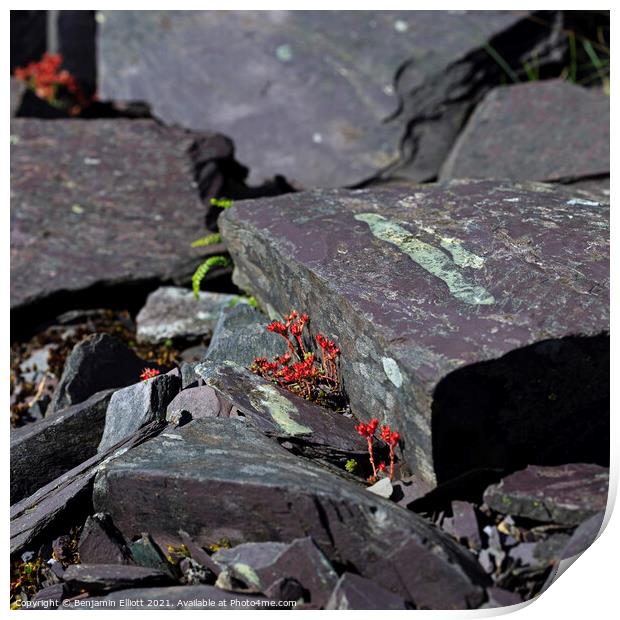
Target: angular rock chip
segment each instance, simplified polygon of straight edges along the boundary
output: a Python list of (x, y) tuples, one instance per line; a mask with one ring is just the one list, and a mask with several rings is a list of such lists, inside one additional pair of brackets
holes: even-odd
[(598, 89), (587, 89), (560, 79), (529, 82), (496, 88), (487, 94), (470, 118), (442, 169), (440, 179), (461, 178), (497, 178), (521, 181), (567, 182), (585, 178), (608, 176), (610, 171), (610, 98)]
[(481, 546), (480, 529), (476, 514), (475, 508), (471, 503), (462, 501), (455, 501), (451, 503), (452, 513), (452, 517), (445, 518), (442, 523), (442, 529), (452, 535), (458, 540), (464, 539), (467, 545), (471, 549), (479, 549)]
[(61, 378), (53, 395), (48, 414), (83, 401), (100, 390), (125, 387), (138, 381), (140, 373), (144, 368), (153, 366), (140, 358), (128, 347), (118, 339), (105, 333), (89, 335), (74, 347), (66, 361)]
[[(419, 181), (437, 176), (438, 169), (473, 103), (501, 76), (497, 63), (485, 49), (487, 42), (513, 66), (519, 66), (535, 48), (543, 65), (554, 45), (561, 41), (557, 12), (544, 13), (544, 28), (531, 22), (522, 27), (529, 14), (523, 11), (469, 11), (465, 12), (407, 11), (242, 11), (105, 11), (98, 32), (98, 68), (100, 95), (105, 99), (146, 101), (164, 122), (199, 129), (211, 127), (233, 137), (239, 157), (251, 170), (250, 182), (257, 182), (279, 173), (299, 187), (355, 185), (398, 163), (409, 163), (404, 173)], [(209, 58), (211, 62), (188, 73), (187, 58)]]
[(99, 452), (105, 451), (114, 445), (130, 436), (143, 426), (151, 422), (165, 419), (166, 408), (179, 391), (181, 386), (181, 380), (179, 374), (174, 375), (172, 371), (129, 386), (114, 393), (107, 408), (105, 424), (102, 438), (98, 448)]
[(195, 371), (208, 385), (216, 390), (224, 400), (231, 402), (236, 409), (243, 414), (260, 430), (273, 436), (302, 441), (315, 447), (320, 451), (323, 447), (326, 452), (339, 452), (343, 455), (357, 455), (361, 458), (367, 451), (366, 440), (355, 431), (356, 423), (354, 419), (308, 401), (279, 387), (242, 367), (230, 362), (220, 364), (206, 361), (196, 366)]
[(336, 340), (341, 350), (340, 367), (353, 412), (364, 419), (379, 416), (401, 433), (404, 453), (414, 473), (434, 486), (472, 469), (524, 467), (528, 462), (549, 463), (568, 458), (573, 461), (598, 462), (608, 459), (609, 429), (609, 267), (608, 206), (574, 200), (569, 193), (538, 184), (512, 185), (499, 181), (467, 181), (418, 187), (390, 186), (381, 189), (316, 191), (237, 203), (220, 218), (221, 232), (237, 266), (235, 280), (242, 288), (251, 289), (268, 312), (284, 314), (294, 307), (311, 315), (313, 328)]
[(352, 573), (345, 572), (338, 581), (325, 608), (329, 610), (397, 610), (412, 609), (413, 605), (402, 598), (377, 585), (373, 581)]
[(171, 582), (170, 576), (157, 570), (145, 567), (114, 564), (87, 564), (83, 563), (70, 565), (64, 573), (63, 580), (69, 587), (75, 591), (103, 592), (132, 587), (164, 585)]
[(490, 486), (484, 493), (484, 501), (491, 508), (502, 513), (525, 517), (538, 521), (572, 525), (578, 525), (606, 508), (609, 484), (609, 470), (594, 464), (576, 463), (552, 467), (529, 466), (506, 477), (499, 484)]
[(155, 344), (170, 339), (178, 338), (193, 339), (204, 336), (208, 336), (212, 333), (222, 311), (232, 303), (245, 303), (237, 295), (209, 292), (200, 292), (198, 301), (191, 290), (180, 287), (165, 286), (159, 288), (148, 296), (145, 306), (141, 309), (136, 318), (137, 328), (137, 337), (140, 342)]
[[(289, 542), (300, 537), (311, 536), (316, 545), (331, 561), (346, 565), (363, 575), (380, 571), (388, 589), (408, 598), (431, 585), (424, 575), (431, 574), (433, 591), (451, 607), (466, 607), (481, 597), (485, 578), (472, 555), (420, 517), (341, 479), (308, 461), (294, 457), (274, 442), (240, 420), (205, 418), (165, 434), (103, 466), (96, 480), (93, 499), (96, 510), (108, 511), (127, 540), (144, 531), (174, 535), (182, 528), (201, 546), (212, 545), (225, 536), (234, 544), (249, 541)], [(399, 573), (398, 562), (384, 564), (384, 557), (406, 548), (407, 563), (434, 564), (434, 571), (413, 572), (411, 579)]]
[(56, 413), (39, 421), (11, 431), (10, 458), (11, 484), (11, 503), (17, 502), (94, 455), (101, 440), (105, 421), (106, 410), (112, 394), (111, 389), (93, 395), (85, 401)]
[(479, 608), (494, 608), (514, 605), (522, 603), (523, 601), (520, 595), (505, 589), (497, 587), (492, 587), (487, 589), (488, 601)]
[[(249, 591), (265, 593), (273, 588), (279, 580), (292, 579), (300, 585), (304, 594), (304, 602), (320, 607), (324, 607), (339, 577), (329, 562), (313, 542), (311, 538), (295, 539), (291, 544), (277, 543), (245, 543), (230, 549), (219, 550), (212, 559), (227, 570), (229, 576), (241, 581), (249, 587)], [(286, 586), (282, 589), (286, 591)]]
[(286, 352), (287, 346), (283, 339), (265, 330), (270, 320), (258, 310), (247, 304), (237, 304), (233, 307), (224, 309), (215, 327), (213, 334), (205, 359), (214, 362), (230, 361), (246, 367), (250, 366), (256, 357), (265, 357), (270, 360)]
[[(53, 122), (30, 119), (16, 119), (11, 122), (12, 145), (11, 150), (11, 309), (20, 309), (29, 304), (91, 287), (91, 298), (100, 284), (105, 289), (98, 294), (103, 302), (109, 295), (104, 285), (145, 284), (175, 278), (189, 278), (205, 252), (193, 249), (190, 244), (204, 231), (204, 213), (194, 181), (188, 151), (198, 136), (178, 128), (166, 127), (151, 120), (61, 120)], [(215, 183), (222, 178), (218, 162), (232, 158), (232, 146), (223, 136), (200, 134), (201, 138), (220, 151), (211, 163), (216, 166)], [(221, 246), (208, 247), (209, 253), (221, 253)]]
[(575, 530), (559, 556), (563, 559), (570, 558), (578, 554), (582, 553), (595, 541), (601, 530), (604, 518), (604, 511), (591, 517), (579, 525)]
[(225, 402), (211, 386), (201, 386), (184, 389), (175, 396), (167, 407), (166, 414), (166, 420), (171, 421), (176, 423), (182, 419), (184, 413), (189, 414), (189, 419), (197, 419), (207, 417), (228, 417), (231, 408), (230, 404)]
[(55, 609), (59, 608), (61, 603), (69, 594), (67, 585), (63, 583), (59, 583), (45, 587), (37, 592), (36, 592), (32, 598), (34, 609)]
[(133, 563), (132, 555), (122, 535), (116, 528), (107, 514), (103, 513), (98, 513), (88, 517), (81, 532), (78, 544), (78, 550), (81, 562), (88, 564), (129, 564)]

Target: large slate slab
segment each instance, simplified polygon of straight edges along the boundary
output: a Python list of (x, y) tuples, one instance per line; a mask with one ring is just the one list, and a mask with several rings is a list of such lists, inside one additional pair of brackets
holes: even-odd
[(427, 582), (423, 573), (397, 576), (390, 563), (381, 568), (385, 587), (396, 594), (426, 600), (430, 590), (444, 597), (445, 608), (474, 606), (483, 602), (479, 586), (485, 582), (481, 569), (470, 554), (420, 517), (347, 482), (304, 459), (298, 459), (240, 420), (205, 418), (165, 434), (103, 466), (95, 482), (93, 501), (96, 509), (108, 511), (127, 540), (145, 530), (155, 535), (174, 536), (182, 528), (198, 544), (205, 547), (226, 537), (233, 545), (244, 542), (290, 542), (297, 538), (309, 536), (330, 561), (345, 565), (363, 575), (373, 572), (386, 556), (406, 545), (408, 556), (427, 562), (432, 558), (437, 568)]
[[(200, 202), (188, 153), (197, 136), (177, 128), (167, 128), (150, 120), (72, 120), (53, 122), (30, 119), (16, 119), (11, 122), (11, 266), (11, 308), (18, 308), (57, 293), (82, 290), (92, 286), (163, 281), (191, 274), (201, 259), (201, 252), (189, 246), (204, 230), (205, 209)], [(216, 152), (212, 159), (231, 157), (232, 147), (222, 136), (203, 136)]]
[(609, 207), (540, 184), (512, 185), (497, 181), (467, 181), (421, 187), (393, 186), (380, 189), (317, 191), (237, 203), (220, 218), (221, 231), (236, 264), (235, 282), (253, 292), (271, 314), (285, 314), (293, 307), (310, 315), (313, 329), (336, 341), (341, 350), (341, 371), (353, 412), (366, 419), (378, 416), (401, 432), (406, 457), (415, 473), (433, 485), (475, 468), (519, 468), (531, 463), (608, 460), (609, 330)]
[(400, 610), (411, 609), (412, 605), (402, 598), (388, 591), (371, 581), (353, 573), (345, 572), (338, 581), (327, 604), (325, 609), (344, 610)]
[(170, 583), (171, 579), (167, 574), (154, 569), (137, 566), (114, 564), (90, 564), (82, 563), (70, 565), (63, 575), (64, 582), (75, 591), (103, 592), (132, 587), (139, 587), (163, 585)]
[(610, 171), (610, 97), (597, 89), (587, 89), (562, 80), (528, 82), (497, 88), (488, 93), (478, 106), (459, 137), (442, 169), (441, 178), (507, 178), (518, 181), (572, 181), (582, 178), (608, 176)]
[(157, 343), (176, 338), (194, 339), (200, 337), (208, 337), (213, 331), (223, 309), (232, 304), (240, 301), (238, 296), (229, 294), (208, 292), (200, 292), (198, 301), (191, 290), (180, 287), (167, 287), (159, 288), (148, 296), (145, 306), (141, 309), (136, 318), (137, 328), (137, 337), (140, 342)]
[(491, 486), (484, 492), (484, 501), (490, 507), (502, 513), (521, 516), (540, 521), (572, 525), (578, 525), (598, 513), (605, 511), (609, 486), (609, 469), (592, 464), (577, 463), (551, 467), (530, 466), (523, 470), (511, 474), (496, 485)]
[[(105, 11), (101, 13), (98, 43), (100, 94), (105, 99), (146, 101), (161, 120), (197, 129), (212, 128), (233, 137), (240, 161), (250, 167), (252, 183), (280, 173), (298, 187), (354, 185), (394, 165), (407, 161), (406, 174), (419, 180), (434, 177), (472, 102), (491, 84), (499, 82), (500, 68), (483, 47), (492, 39), (494, 48), (515, 64), (539, 42), (557, 39), (555, 14), (545, 15), (545, 29), (532, 22), (512, 35), (529, 15), (525, 12), (489, 11)], [(538, 60), (543, 66), (550, 47), (540, 43)], [(400, 143), (406, 138), (406, 145), (401, 154)]]
[(100, 442), (104, 427), (106, 410), (112, 394), (111, 390), (96, 394), (84, 402), (60, 411), (55, 415), (11, 431), (10, 448), (11, 492), (11, 504), (17, 502), (94, 455)]

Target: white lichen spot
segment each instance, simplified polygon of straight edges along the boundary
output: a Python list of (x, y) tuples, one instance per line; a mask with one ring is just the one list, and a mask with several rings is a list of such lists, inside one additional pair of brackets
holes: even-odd
[(321, 133), (313, 133), (312, 140), (315, 144), (321, 144), (323, 140)]
[(409, 26), (407, 22), (403, 20), (397, 20), (394, 24), (394, 28), (397, 32), (402, 33), (406, 32), (409, 28)]
[(383, 368), (386, 375), (393, 385), (398, 388), (402, 387), (403, 380), (402, 375), (399, 368), (397, 363), (394, 359), (386, 357), (382, 357), (382, 362)]
[(289, 44), (284, 44), (277, 47), (276, 51), (276, 55), (277, 59), (283, 62), (287, 62), (291, 61), (293, 57), (293, 53), (291, 48)]
[(567, 205), (572, 205), (593, 206), (600, 206), (599, 202), (582, 199), (572, 199), (566, 202)]
[(512, 198), (506, 198), (502, 200), (505, 202), (519, 202), (520, 200), (520, 198), (516, 197)]

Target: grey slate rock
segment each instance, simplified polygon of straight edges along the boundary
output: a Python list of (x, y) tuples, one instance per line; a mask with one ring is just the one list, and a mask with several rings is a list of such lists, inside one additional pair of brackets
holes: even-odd
[(345, 572), (338, 581), (325, 608), (329, 610), (399, 610), (412, 609), (413, 605), (402, 598), (386, 590), (370, 580), (349, 572)]
[(174, 338), (193, 339), (210, 335), (223, 309), (228, 307), (231, 303), (239, 301), (239, 297), (235, 295), (200, 291), (198, 301), (191, 290), (180, 287), (165, 286), (157, 289), (147, 297), (146, 303), (136, 317), (138, 342), (156, 344)]
[(609, 470), (594, 464), (576, 463), (564, 465), (544, 467), (531, 465), (504, 478), (496, 485), (491, 485), (484, 493), (484, 502), (491, 508), (499, 512), (524, 517), (538, 521), (570, 525), (578, 525), (606, 508), (609, 485)]
[(201, 386), (184, 389), (177, 394), (172, 400), (168, 406), (166, 412), (166, 420), (176, 423), (182, 419), (184, 413), (189, 415), (189, 420), (207, 417), (227, 417), (230, 412), (231, 406), (222, 400), (211, 386)]
[[(408, 163), (403, 173), (419, 181), (434, 177), (471, 106), (493, 83), (499, 82), (501, 70), (483, 46), (488, 42), (514, 66), (521, 66), (530, 51), (538, 50), (537, 60), (543, 67), (558, 36), (557, 13), (546, 12), (544, 29), (530, 23), (524, 37), (523, 24), (530, 14), (523, 11), (469, 11), (456, 13), (429, 11), (234, 11), (105, 11), (98, 35), (98, 68), (100, 95), (103, 99), (147, 101), (155, 116), (167, 123), (198, 129), (213, 128), (233, 138), (239, 159), (251, 169), (251, 184), (280, 173), (296, 187), (338, 187), (355, 185), (393, 166)], [(208, 58), (212, 61), (187, 72), (187, 58)]]
[(542, 80), (496, 88), (487, 94), (470, 118), (442, 169), (440, 179), (461, 178), (505, 178), (517, 181), (572, 181), (582, 178), (608, 176), (610, 171), (610, 97), (597, 89), (589, 89), (561, 80)]
[(83, 402), (60, 411), (39, 421), (11, 431), (10, 455), (11, 487), (11, 503), (17, 502), (94, 455), (101, 439), (105, 421), (106, 410), (112, 394), (111, 389), (95, 394)]
[(149, 534), (142, 533), (141, 537), (130, 544), (130, 551), (136, 563), (140, 566), (147, 568), (152, 568), (168, 574), (172, 577), (173, 573), (170, 563), (166, 559), (160, 547)]
[(54, 392), (49, 408), (50, 413), (83, 401), (100, 390), (125, 387), (138, 381), (140, 373), (144, 368), (153, 366), (140, 358), (128, 347), (118, 339), (105, 333), (89, 335), (74, 347), (66, 361), (61, 378)]
[(480, 534), (480, 529), (475, 510), (473, 504), (463, 501), (453, 501), (451, 505), (453, 517), (444, 519), (442, 523), (442, 529), (452, 535), (458, 540), (464, 540), (467, 545), (470, 549), (479, 549), (482, 544)]
[(115, 392), (110, 401), (106, 414), (105, 425), (102, 438), (98, 448), (99, 452), (105, 451), (120, 441), (130, 436), (143, 426), (151, 422), (165, 419), (166, 408), (179, 391), (181, 386), (180, 374), (177, 369), (176, 376), (172, 371), (132, 385)]
[[(190, 245), (204, 231), (204, 211), (194, 179), (188, 150), (199, 136), (175, 127), (165, 127), (151, 120), (60, 120), (53, 122), (35, 119), (13, 119), (10, 133), (18, 138), (11, 146), (11, 308), (17, 310), (46, 299), (50, 295), (82, 291), (89, 288), (104, 298), (101, 287), (133, 284), (153, 286), (156, 282), (189, 280), (194, 270), (208, 253), (221, 253), (222, 245), (194, 250)], [(213, 185), (222, 182), (220, 161), (232, 158), (232, 146), (221, 136), (201, 133), (201, 138), (222, 152), (214, 161)], [(217, 276), (217, 269), (206, 277)]]
[(69, 594), (67, 585), (63, 583), (58, 583), (46, 587), (36, 592), (32, 598), (34, 609), (58, 609), (61, 603)]
[(133, 564), (131, 553), (121, 533), (116, 529), (109, 516), (104, 513), (98, 513), (88, 517), (81, 532), (78, 544), (78, 550), (81, 562), (88, 564)]
[(242, 366), (250, 367), (256, 357), (264, 357), (270, 359), (283, 354), (287, 351), (287, 346), (283, 339), (272, 333), (268, 332), (266, 328), (270, 321), (265, 315), (255, 308), (248, 304), (237, 304), (233, 307), (224, 309), (215, 327), (213, 334), (205, 359), (212, 362), (232, 361)]
[(136, 566), (113, 564), (87, 564), (83, 563), (70, 565), (66, 570), (63, 577), (64, 582), (75, 591), (103, 592), (117, 590), (130, 587), (140, 587), (170, 584), (171, 578), (164, 573), (153, 569)]
[(562, 559), (567, 559), (582, 553), (596, 540), (601, 530), (605, 513), (601, 512), (591, 517), (579, 525), (575, 530), (560, 555)]
[(524, 601), (517, 593), (498, 587), (492, 587), (487, 589), (487, 593), (488, 599), (486, 603), (479, 608), (493, 608), (504, 607), (519, 604)]
[(237, 203), (220, 217), (220, 230), (237, 267), (234, 278), (239, 287), (251, 289), (270, 314), (284, 314), (292, 307), (310, 314), (313, 328), (336, 341), (341, 350), (340, 367), (352, 411), (363, 420), (379, 415), (401, 433), (403, 453), (414, 474), (434, 486), (472, 469), (514, 469), (526, 462), (603, 461), (607, 459), (609, 439), (609, 286), (608, 205), (583, 202), (566, 191), (539, 184), (512, 185), (502, 181), (465, 181), (419, 187), (387, 186), (379, 189), (316, 191)]
[(212, 558), (215, 562), (225, 568), (229, 576), (247, 584), (249, 591), (265, 593), (290, 589), (294, 592), (293, 584), (286, 585), (282, 580), (294, 580), (304, 591), (304, 602), (321, 607), (325, 606), (338, 577), (332, 566), (310, 538), (302, 538), (287, 544), (270, 542), (264, 543), (244, 543), (233, 548), (218, 551)]

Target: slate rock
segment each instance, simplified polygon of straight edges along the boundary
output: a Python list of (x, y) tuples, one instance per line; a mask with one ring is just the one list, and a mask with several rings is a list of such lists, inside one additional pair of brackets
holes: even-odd
[(443, 167), (440, 178), (504, 178), (519, 181), (572, 181), (582, 178), (608, 176), (610, 171), (610, 97), (597, 89), (589, 89), (561, 80), (542, 80), (522, 83), (493, 89), (476, 108)]
[(33, 609), (58, 609), (61, 603), (69, 594), (67, 585), (63, 583), (58, 583), (46, 587), (36, 592), (32, 598)]
[(181, 386), (181, 377), (170, 372), (129, 386), (114, 393), (107, 408), (105, 424), (102, 438), (98, 448), (99, 452), (105, 451), (118, 442), (130, 436), (143, 426), (151, 422), (165, 419), (166, 408), (179, 391)]
[(416, 476), (411, 476), (398, 480), (392, 482), (392, 491), (391, 500), (406, 508), (413, 502), (424, 497), (433, 488), (429, 484), (423, 481)]
[(572, 534), (571, 537), (561, 552), (560, 557), (563, 559), (567, 559), (582, 553), (595, 541), (601, 531), (604, 518), (604, 511), (591, 517), (579, 525)]
[(346, 571), (338, 581), (325, 608), (329, 610), (397, 610), (412, 609), (413, 605), (402, 598), (391, 593), (368, 579)]
[(172, 400), (168, 406), (166, 412), (166, 420), (176, 423), (183, 418), (183, 414), (188, 414), (189, 418), (185, 421), (207, 417), (228, 417), (232, 405), (226, 403), (211, 386), (201, 386), (184, 389), (177, 394)]
[[(147, 610), (149, 602), (160, 600), (161, 604), (156, 608), (191, 609), (237, 609), (268, 608), (273, 606), (273, 602), (262, 596), (245, 595), (227, 592), (209, 585), (131, 588), (116, 591), (100, 597), (90, 597), (83, 603), (78, 599), (74, 599), (68, 608), (79, 609), (100, 601), (104, 604), (114, 601), (116, 605), (105, 609), (123, 610), (132, 609), (142, 609)], [(125, 601), (124, 606), (119, 605), (121, 601)]]
[(480, 534), (480, 530), (475, 508), (471, 503), (462, 501), (455, 501), (451, 503), (452, 513), (452, 517), (443, 520), (441, 528), (459, 540), (465, 539), (467, 546), (471, 549), (479, 549), (482, 545)]
[(484, 501), (491, 508), (501, 513), (524, 517), (538, 521), (570, 525), (578, 525), (606, 508), (609, 484), (609, 470), (594, 464), (580, 463), (573, 463), (553, 467), (529, 466), (506, 477), (497, 485), (492, 485), (484, 492)]
[(70, 565), (64, 573), (64, 582), (75, 591), (86, 590), (90, 592), (103, 592), (132, 587), (163, 585), (171, 582), (170, 577), (164, 573), (153, 569), (136, 566), (113, 564), (87, 564), (83, 563)]
[(311, 538), (295, 539), (291, 544), (275, 543), (244, 543), (233, 548), (220, 550), (212, 557), (215, 562), (225, 568), (230, 576), (244, 582), (252, 592), (285, 594), (288, 589), (290, 595), (298, 593), (292, 583), (279, 583), (276, 590), (275, 585), (285, 579), (294, 580), (302, 589), (303, 601), (314, 606), (324, 607), (338, 579), (337, 575), (330, 563), (315, 545)]
[(215, 327), (213, 334), (205, 359), (214, 362), (232, 361), (242, 366), (250, 367), (256, 357), (264, 357), (270, 359), (283, 354), (287, 351), (287, 346), (283, 339), (265, 330), (270, 320), (257, 309), (248, 304), (237, 304), (233, 307), (224, 309)]
[[(51, 296), (90, 289), (91, 295), (100, 287), (150, 283), (189, 278), (205, 253), (189, 246), (204, 231), (204, 208), (201, 204), (187, 152), (198, 136), (177, 128), (165, 127), (151, 120), (72, 120), (53, 122), (31, 119), (16, 119), (11, 121), (11, 135), (16, 136), (11, 148), (11, 309), (17, 310)], [(211, 143), (224, 141), (221, 136), (203, 135)], [(221, 246), (211, 246), (207, 253), (221, 253)]]
[(165, 286), (159, 288), (149, 295), (144, 306), (136, 317), (138, 342), (157, 344), (173, 338), (193, 339), (210, 336), (222, 310), (232, 303), (239, 302), (239, 297), (235, 295), (200, 291), (198, 301), (191, 290), (180, 287)]
[[(316, 545), (329, 560), (347, 566), (365, 576), (381, 573), (384, 587), (402, 596), (431, 600), (424, 593), (427, 588), (435, 593), (434, 602), (457, 608), (482, 603), (482, 589), (485, 579), (474, 558), (454, 541), (425, 522), (422, 518), (337, 477), (306, 460), (297, 458), (240, 420), (204, 418), (166, 434), (130, 451), (102, 467), (95, 482), (93, 500), (96, 510), (108, 511), (127, 540), (145, 531), (173, 535), (182, 528), (201, 546), (213, 544), (225, 536), (234, 545), (247, 541), (262, 542), (290, 542), (299, 537), (311, 536)], [(434, 570), (399, 570), (400, 548), (410, 563), (433, 564)], [(384, 562), (395, 554), (399, 562)]]
[(75, 346), (66, 360), (61, 378), (55, 390), (48, 411), (53, 412), (85, 400), (100, 390), (125, 387), (138, 381), (143, 368), (153, 366), (140, 358), (128, 347), (115, 337), (104, 333), (89, 335)]
[(608, 206), (574, 201), (569, 193), (538, 184), (512, 185), (499, 181), (465, 181), (420, 187), (388, 186), (380, 189), (316, 191), (237, 203), (220, 218), (221, 233), (236, 264), (235, 283), (251, 290), (271, 315), (287, 313), (293, 307), (310, 315), (313, 329), (336, 341), (341, 350), (340, 369), (353, 412), (363, 419), (378, 416), (401, 433), (403, 453), (414, 473), (434, 486), (472, 469), (521, 467), (529, 462), (604, 461), (608, 458), (609, 318)]
[(110, 389), (95, 394), (83, 402), (60, 411), (54, 415), (11, 431), (10, 457), (11, 485), (11, 503), (17, 502), (94, 455), (101, 440), (105, 421), (106, 410), (112, 394)]
[[(213, 128), (233, 138), (240, 160), (250, 167), (252, 184), (279, 173), (297, 187), (334, 187), (354, 185), (400, 163), (409, 162), (404, 173), (417, 180), (434, 178), (471, 105), (490, 85), (499, 81), (501, 70), (483, 46), (490, 41), (509, 63), (518, 66), (535, 47), (544, 66), (551, 42), (558, 39), (556, 12), (546, 14), (544, 29), (530, 22), (524, 33), (523, 23), (530, 15), (522, 11), (468, 11), (459, 13), (428, 11), (226, 11), (104, 11), (98, 37), (100, 96), (110, 100), (141, 100), (150, 104), (154, 115), (165, 122), (198, 129)], [(210, 58), (210, 62), (187, 71), (187, 58)]]
[(98, 513), (88, 517), (81, 532), (78, 544), (78, 550), (81, 562), (88, 564), (129, 564), (133, 563), (132, 555), (121, 533), (117, 530), (109, 516), (104, 513)]
[(306, 400), (290, 392), (279, 387), (246, 369), (231, 362), (220, 364), (206, 361), (195, 367), (195, 372), (220, 394), (223, 399), (228, 401), (260, 430), (276, 437), (302, 440), (320, 450), (323, 446), (326, 452), (338, 452), (344, 455), (352, 454), (361, 457), (367, 453), (367, 442), (355, 430), (356, 423), (354, 419)]
[(480, 608), (491, 608), (504, 607), (519, 604), (523, 602), (523, 600), (519, 594), (499, 587), (492, 587), (487, 589), (488, 601)]
[(12, 78), (10, 80), (10, 114), (11, 118), (15, 117), (20, 107), (25, 93), (27, 89), (26, 85), (23, 81)]
[(130, 544), (130, 551), (135, 562), (140, 566), (147, 568), (152, 568), (173, 576), (172, 566), (167, 560), (163, 552), (159, 546), (148, 533), (142, 533), (139, 539)]

